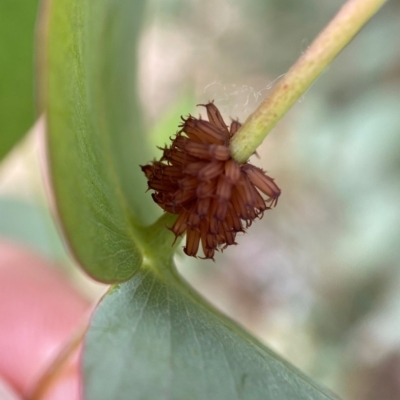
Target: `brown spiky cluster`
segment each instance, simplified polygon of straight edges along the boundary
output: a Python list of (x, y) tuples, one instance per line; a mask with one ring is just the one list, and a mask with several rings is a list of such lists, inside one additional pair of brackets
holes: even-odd
[[(183, 251), (190, 256), (196, 256), (201, 242), (204, 258), (213, 259), (215, 250), (224, 249), (229, 245), (235, 244), (236, 233), (245, 231), (256, 217), (262, 218), (264, 211), (276, 205), (280, 190), (271, 178), (266, 175), (263, 170), (248, 163), (240, 164), (230, 156), (229, 141), (242, 125), (237, 121), (232, 121), (229, 129), (214, 103), (203, 104), (207, 109), (208, 121), (195, 118), (189, 115), (187, 119), (182, 118), (183, 122), (170, 147), (163, 148), (163, 155), (160, 160), (141, 167), (148, 180), (148, 187), (155, 191), (152, 195), (155, 202), (167, 212), (179, 215), (171, 229), (177, 238), (186, 232), (186, 245)], [(260, 191), (267, 196), (266, 200), (261, 196)]]

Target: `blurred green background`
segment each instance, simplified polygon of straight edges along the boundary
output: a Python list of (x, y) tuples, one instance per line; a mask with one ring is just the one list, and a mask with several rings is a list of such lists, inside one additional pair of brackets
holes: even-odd
[[(250, 228), (248, 234), (237, 238), (239, 245), (217, 255), (215, 262), (190, 259), (178, 253), (177, 260), (180, 271), (207, 298), (266, 343), (314, 378), (349, 400), (391, 400), (400, 398), (400, 63), (400, 2), (390, 1), (368, 24), (270, 134), (258, 151), (260, 158), (253, 161), (268, 171), (283, 191), (278, 206)], [(176, 131), (180, 115), (205, 112), (194, 105), (213, 99), (225, 116), (244, 120), (269, 92), (274, 83), (285, 73), (342, 5), (344, 1), (298, 0), (149, 0), (139, 54), (139, 77), (140, 95), (150, 144), (163, 146)], [(88, 295), (93, 295), (93, 284), (76, 269), (66, 254), (51, 218), (51, 208), (45, 195), (46, 179), (40, 168), (44, 163), (43, 126), (39, 123), (0, 163), (0, 236), (26, 244), (59, 263)], [(0, 114), (0, 147), (5, 149), (31, 125), (34, 13), (37, 1), (25, 0), (17, 3), (30, 5), (13, 11), (12, 2), (2, 1), (0, 8), (0, 27), (6, 19), (11, 33), (0, 40), (0, 83), (0, 110), (14, 109)], [(15, 85), (18, 76), (25, 76), (25, 85)], [(9, 92), (22, 101), (12, 103)], [(20, 73), (21, 60), (29, 60)]]

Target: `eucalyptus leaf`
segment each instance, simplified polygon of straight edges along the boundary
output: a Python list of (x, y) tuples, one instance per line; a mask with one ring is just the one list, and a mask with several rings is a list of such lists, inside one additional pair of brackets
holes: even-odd
[(170, 262), (163, 261), (156, 270), (165, 272), (161, 275), (155, 272), (154, 265), (146, 265), (128, 282), (115, 287), (102, 301), (94, 315), (86, 340), (84, 356), (84, 392), (86, 400), (107, 400), (111, 399), (128, 400), (156, 399), (175, 400), (179, 399), (214, 400), (250, 399), (271, 400), (317, 400), (338, 399), (334, 395), (319, 387), (303, 374), (226, 318), (216, 312), (187, 287), (176, 274)]
[(35, 23), (38, 6), (38, 0), (0, 0), (0, 7), (0, 122), (0, 160), (20, 138), (24, 135), (34, 122), (34, 97), (33, 93), (34, 59), (34, 41)]
[(146, 194), (146, 182), (138, 165), (148, 161), (149, 153), (142, 127), (141, 112), (138, 102), (136, 84), (136, 52), (145, 1), (95, 0), (53, 0), (44, 8), (41, 44), (45, 49), (42, 54), (40, 77), (40, 88), (41, 108), (45, 110), (48, 135), (49, 160), (53, 189), (60, 219), (71, 248), (77, 260), (90, 275), (103, 282), (120, 282), (130, 278), (141, 263), (140, 234), (143, 225), (153, 220), (157, 210)]

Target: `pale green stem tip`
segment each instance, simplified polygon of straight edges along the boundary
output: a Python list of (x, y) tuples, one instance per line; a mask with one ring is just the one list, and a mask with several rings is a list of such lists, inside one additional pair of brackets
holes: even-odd
[(348, 0), (333, 19), (314, 41), (277, 85), (266, 100), (248, 118), (233, 138), (230, 145), (232, 157), (240, 163), (245, 163), (280, 119), (305, 92), (331, 62), (387, 0)]

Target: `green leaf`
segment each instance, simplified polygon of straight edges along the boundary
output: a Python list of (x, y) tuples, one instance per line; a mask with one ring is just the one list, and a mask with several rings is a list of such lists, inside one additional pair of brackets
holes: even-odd
[(34, 63), (34, 29), (39, 0), (0, 0), (0, 7), (0, 122), (0, 160), (26, 132), (34, 122), (34, 104), (33, 85)]
[(43, 56), (40, 84), (42, 104), (46, 111), (48, 134), (49, 160), (52, 178), (52, 184), (62, 225), (72, 250), (79, 262), (90, 275), (103, 282), (119, 282), (129, 279), (141, 263), (143, 251), (140, 239), (143, 225), (153, 220), (158, 211), (146, 192), (146, 182), (138, 165), (148, 162), (150, 158), (146, 138), (143, 132), (140, 108), (138, 104), (136, 84), (136, 51), (145, 1), (95, 0), (52, 0), (43, 16), (43, 32), (48, 32), (47, 36), (42, 37), (41, 44), (45, 49)]
[(146, 265), (128, 282), (115, 287), (102, 301), (94, 315), (86, 340), (84, 356), (84, 391), (86, 400), (193, 399), (199, 400), (246, 399), (275, 400), (325, 400), (338, 398), (318, 386), (296, 369), (226, 318), (217, 313), (186, 286), (174, 271), (170, 261), (163, 260), (156, 270), (165, 271), (163, 275), (157, 274), (153, 265)]

